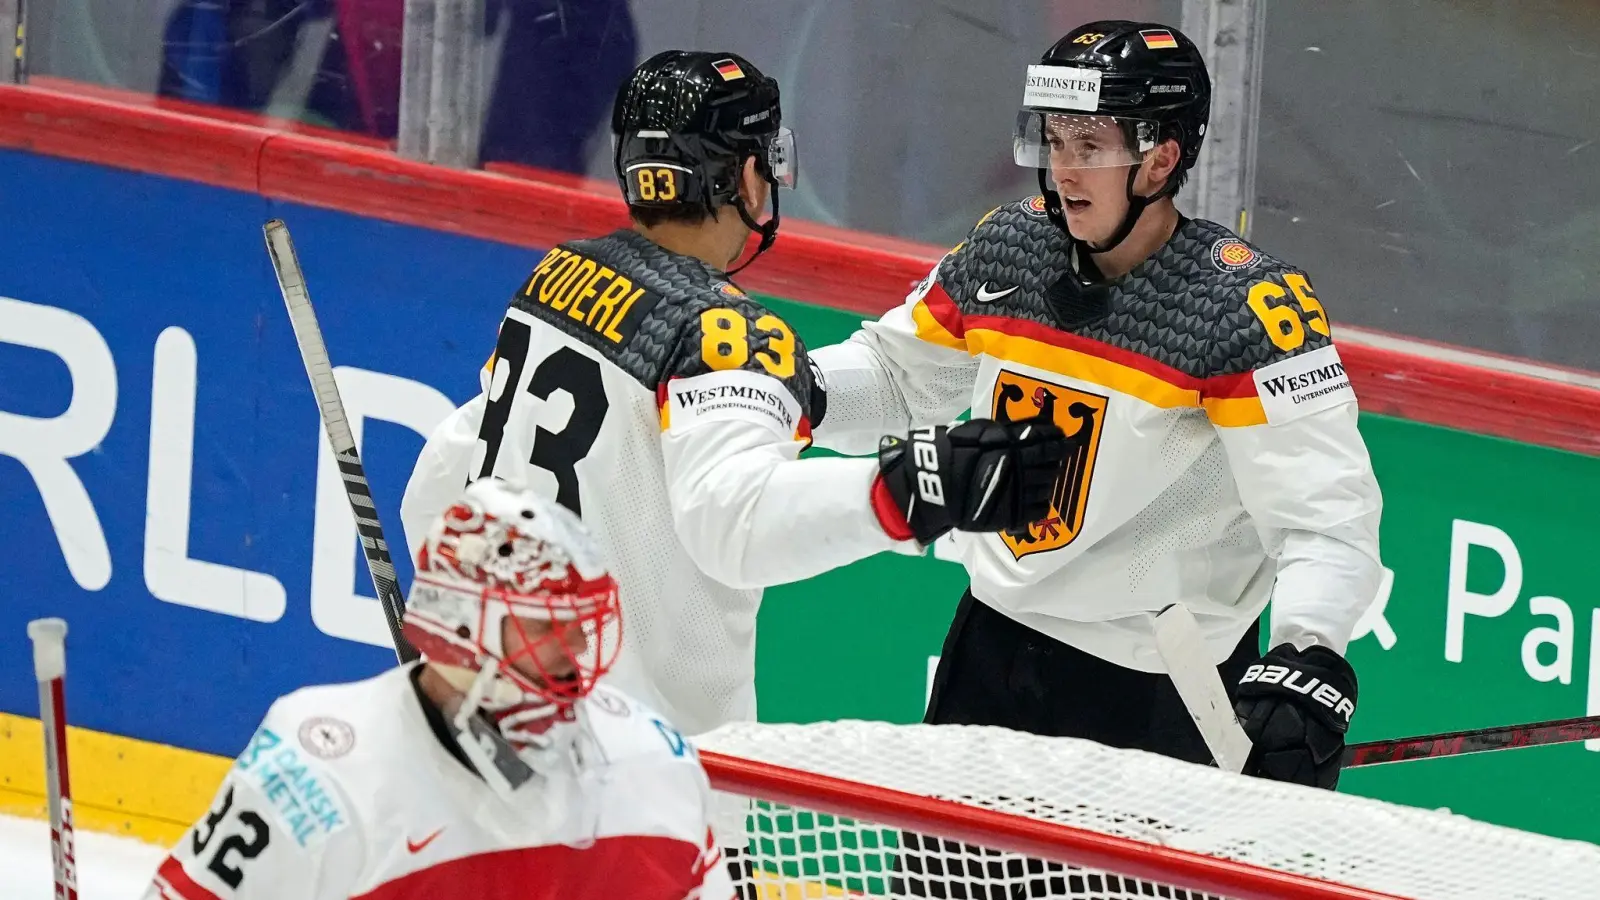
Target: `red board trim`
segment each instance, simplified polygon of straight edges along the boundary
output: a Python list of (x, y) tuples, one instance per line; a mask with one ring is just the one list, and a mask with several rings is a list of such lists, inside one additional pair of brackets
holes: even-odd
[[(368, 139), (281, 130), (278, 124), (230, 111), (197, 115), (201, 107), (169, 101), (143, 105), (102, 90), (0, 86), (0, 147), (172, 177), (390, 221), (538, 249), (575, 237), (603, 233), (627, 223), (625, 210), (612, 185), (566, 176), (540, 182), (535, 171), (497, 165), (492, 172), (460, 171), (403, 160)], [(1345, 340), (1340, 352), (1365, 410), (1550, 447), (1600, 456), (1600, 390)], [(898, 303), (938, 260), (943, 248), (790, 220), (772, 251), (740, 279), (752, 291), (874, 317)]]

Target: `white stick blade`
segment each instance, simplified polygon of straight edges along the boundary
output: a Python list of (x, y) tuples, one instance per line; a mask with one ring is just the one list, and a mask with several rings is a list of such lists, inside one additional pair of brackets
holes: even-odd
[(1205, 641), (1198, 624), (1186, 607), (1176, 603), (1155, 617), (1154, 632), (1157, 647), (1178, 692), (1219, 767), (1234, 773), (1242, 771), (1253, 745), (1238, 721), (1218, 671), (1210, 660)]
[(65, 650), (64, 643), (68, 628), (64, 619), (51, 617), (32, 620), (28, 623), (27, 632), (33, 644), (34, 665), (36, 678), (39, 682), (46, 682), (65, 676)]

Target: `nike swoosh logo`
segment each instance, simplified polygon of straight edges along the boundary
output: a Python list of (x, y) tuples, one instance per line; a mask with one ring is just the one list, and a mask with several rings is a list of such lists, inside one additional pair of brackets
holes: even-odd
[(983, 283), (976, 292), (975, 298), (977, 302), (986, 303), (1002, 298), (1017, 290), (1019, 286), (1013, 286), (1004, 290), (993, 291), (989, 289), (988, 283)]
[(437, 830), (423, 839), (419, 842), (414, 842), (408, 838), (406, 842), (408, 851), (412, 854), (416, 854), (420, 852), (424, 849), (440, 835), (445, 828), (442, 827)]
[(987, 507), (1005, 468), (1006, 458), (1002, 456), (997, 462), (974, 514), (974, 518), (982, 518), (987, 511)]

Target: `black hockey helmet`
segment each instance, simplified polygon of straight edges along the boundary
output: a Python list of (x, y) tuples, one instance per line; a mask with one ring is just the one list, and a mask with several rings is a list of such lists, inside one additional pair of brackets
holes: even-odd
[[(1056, 41), (1028, 71), (1024, 100), (1014, 133), (1014, 154), (1017, 164), (1037, 169), (1048, 215), (1064, 232), (1067, 228), (1059, 197), (1049, 176), (1051, 137), (1082, 135), (1114, 127), (1122, 136), (1122, 147), (1108, 148), (1092, 142), (1073, 144), (1080, 166), (1128, 165), (1129, 210), (1116, 234), (1103, 246), (1088, 247), (1095, 252), (1107, 251), (1124, 240), (1148, 204), (1177, 191), (1182, 174), (1194, 165), (1203, 141), (1210, 110), (1211, 84), (1205, 63), (1196, 45), (1177, 29), (1155, 23), (1109, 20), (1085, 24)], [(1177, 169), (1155, 196), (1138, 198), (1132, 191), (1138, 165), (1162, 140), (1177, 140), (1181, 153)]]
[[(747, 226), (762, 236), (757, 256), (774, 242), (779, 222), (777, 187), (794, 188), (798, 175), (792, 131), (782, 126), (778, 83), (737, 54), (699, 51), (663, 51), (642, 62), (618, 91), (612, 114), (615, 172), (629, 206), (666, 207), (691, 203), (714, 215), (720, 206), (733, 205)], [(737, 200), (739, 176), (746, 158), (755, 157), (757, 172), (773, 187), (771, 219), (758, 224)]]

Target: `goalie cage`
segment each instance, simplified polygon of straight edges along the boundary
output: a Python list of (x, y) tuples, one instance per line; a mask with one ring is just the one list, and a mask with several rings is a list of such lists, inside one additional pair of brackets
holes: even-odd
[(732, 724), (695, 740), (719, 798), (717, 832), (724, 846), (740, 849), (742, 897), (781, 900), (839, 897), (929, 897), (947, 900), (1017, 900), (1031, 898), (1212, 900), (1347, 900), (1403, 897), (1415, 900), (1561, 900), (1600, 897), (1600, 847), (1494, 826), (1456, 815), (1240, 776), (1140, 752), (1113, 749), (1087, 741), (1040, 737), (998, 728), (842, 721), (807, 725)]

